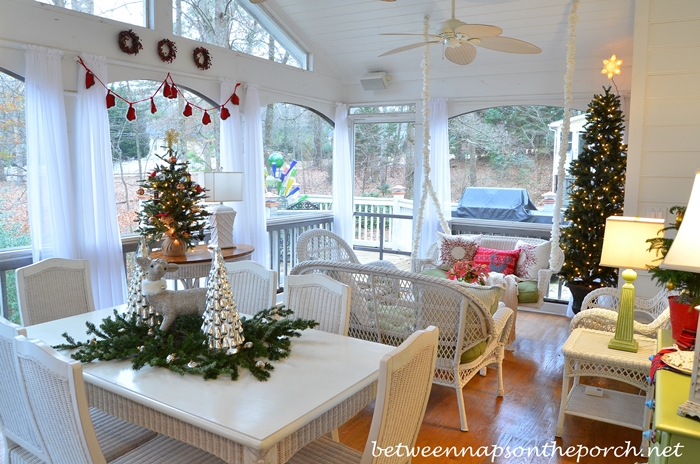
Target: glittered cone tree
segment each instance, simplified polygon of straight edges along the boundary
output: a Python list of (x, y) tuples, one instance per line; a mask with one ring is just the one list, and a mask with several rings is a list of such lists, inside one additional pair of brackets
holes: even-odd
[(617, 269), (599, 266), (607, 217), (623, 215), (623, 209), (627, 145), (623, 143), (624, 120), (619, 97), (611, 93), (609, 87), (604, 89), (604, 94), (595, 95), (588, 107), (587, 123), (583, 128), (587, 131), (583, 134), (584, 146), (577, 160), (573, 160), (568, 173), (574, 178), (569, 190), (570, 202), (563, 216), (569, 225), (563, 228), (560, 241), (565, 255), (565, 261), (559, 274), (574, 294), (574, 313), (580, 308), (580, 302), (590, 290), (603, 286), (615, 286), (617, 282)]
[(148, 177), (140, 183), (139, 195), (149, 194), (150, 199), (143, 202), (143, 206), (138, 216), (140, 235), (146, 235), (152, 243), (163, 239), (162, 249), (165, 256), (183, 255), (196, 241), (204, 239), (204, 231), (209, 213), (198, 204), (205, 199), (205, 191), (200, 185), (193, 181), (188, 170), (188, 163), (179, 161), (172, 146), (177, 140), (178, 133), (170, 129), (166, 134), (166, 156), (157, 156), (166, 163), (158, 165)]
[(233, 354), (244, 341), (242, 326), (228, 279), (224, 260), (221, 250), (218, 246), (215, 250), (207, 285), (206, 308), (203, 317), (202, 332), (209, 337), (209, 349), (226, 349), (229, 354)]
[(127, 313), (136, 318), (138, 324), (145, 324), (152, 327), (155, 323), (155, 312), (151, 306), (147, 303), (146, 298), (142, 292), (142, 282), (147, 279), (147, 272), (136, 262), (137, 258), (142, 257), (149, 258), (150, 256), (148, 245), (145, 237), (141, 236), (139, 240), (139, 246), (135, 254), (133, 262), (134, 266), (131, 279), (129, 284), (127, 302)]

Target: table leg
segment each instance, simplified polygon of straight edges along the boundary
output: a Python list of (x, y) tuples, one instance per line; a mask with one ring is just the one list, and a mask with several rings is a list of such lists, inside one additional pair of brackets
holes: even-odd
[(564, 422), (565, 410), (567, 404), (568, 398), (569, 387), (570, 379), (569, 375), (570, 371), (569, 364), (569, 360), (565, 359), (563, 376), (562, 383), (561, 400), (559, 414), (555, 436), (557, 437), (561, 437), (563, 433), (564, 426)]
[(278, 459), (277, 446), (272, 446), (274, 447), (265, 451), (261, 451), (246, 447), (244, 447), (243, 452), (243, 464), (278, 464)]
[[(652, 409), (645, 406), (645, 409), (642, 429), (646, 430), (650, 428), (652, 423)], [(646, 401), (647, 403), (655, 398), (655, 388), (653, 385), (649, 385), (646, 391)], [(641, 443), (643, 455), (647, 456), (650, 444), (648, 440), (643, 437)]]

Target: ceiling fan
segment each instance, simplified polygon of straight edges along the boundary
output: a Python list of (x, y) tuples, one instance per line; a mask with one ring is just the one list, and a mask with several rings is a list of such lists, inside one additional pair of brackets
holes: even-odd
[[(541, 52), (540, 48), (523, 40), (499, 36), (504, 31), (499, 27), (490, 25), (474, 24), (468, 24), (455, 18), (455, 0), (452, 0), (452, 18), (438, 24), (435, 34), (428, 34), (428, 44), (435, 44), (443, 43), (444, 47), (444, 56), (450, 61), (460, 65), (467, 65), (475, 59), (477, 52), (475, 45), (480, 47), (502, 52), (520, 54), (536, 54)], [(391, 50), (379, 55), (381, 57), (425, 46), (425, 42), (408, 45)], [(400, 33), (384, 33), (380, 35), (424, 36), (422, 34)]]

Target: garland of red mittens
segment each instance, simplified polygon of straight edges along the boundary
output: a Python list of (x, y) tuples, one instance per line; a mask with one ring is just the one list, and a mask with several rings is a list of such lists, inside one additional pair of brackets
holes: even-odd
[(162, 95), (166, 98), (175, 99), (180, 94), (186, 103), (183, 113), (186, 117), (192, 116), (194, 107), (203, 112), (202, 120), (202, 124), (206, 125), (211, 122), (210, 111), (220, 111), (220, 119), (225, 120), (230, 117), (230, 112), (225, 106), (229, 101), (235, 105), (239, 105), (240, 101), (236, 92), (241, 83), (236, 83), (233, 93), (223, 104), (209, 108), (203, 108), (189, 101), (181, 90), (176, 85), (172, 77), (169, 73), (150, 97), (135, 101), (130, 101), (108, 88), (85, 64), (80, 57), (78, 62), (85, 68), (86, 72), (85, 84), (87, 89), (91, 88), (97, 80), (107, 91), (106, 102), (107, 109), (116, 105), (116, 97), (129, 104), (126, 116), (127, 120), (132, 121), (136, 119), (136, 112), (133, 105), (150, 100), (152, 114), (157, 112), (154, 97), (162, 90)]

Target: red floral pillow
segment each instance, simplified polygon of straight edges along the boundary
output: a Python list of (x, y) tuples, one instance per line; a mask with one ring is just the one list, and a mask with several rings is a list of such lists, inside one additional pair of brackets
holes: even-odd
[(443, 270), (449, 270), (459, 260), (471, 261), (476, 253), (480, 236), (472, 236), (448, 235), (437, 232), (438, 238), (439, 252), (438, 267)]
[(497, 272), (506, 275), (513, 274), (520, 254), (520, 249), (512, 250), (497, 250), (478, 246), (476, 253), (473, 260), (476, 264), (482, 264), (487, 265), (492, 272)]

